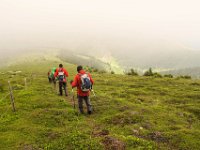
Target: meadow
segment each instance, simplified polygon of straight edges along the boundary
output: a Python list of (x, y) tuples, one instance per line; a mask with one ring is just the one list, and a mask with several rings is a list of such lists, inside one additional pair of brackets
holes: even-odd
[[(200, 80), (175, 78), (162, 78), (121, 75), (97, 72), (93, 72), (92, 76), (95, 81), (94, 89), (96, 97), (91, 94), (91, 100), (94, 110), (93, 115), (81, 115), (78, 111), (77, 100), (76, 107), (74, 110), (71, 88), (68, 83), (69, 97), (59, 96), (53, 85), (48, 83), (47, 74), (48, 70), (54, 66), (58, 66), (59, 62), (53, 61), (40, 60), (34, 63), (21, 63), (2, 68), (0, 73), (0, 150), (44, 150), (99, 150), (103, 149), (120, 150), (145, 149), (143, 150), (160, 149), (169, 150), (167, 149), (195, 150), (199, 149), (200, 141)], [(15, 99), (16, 112), (12, 112), (8, 88), (8, 81), (10, 81), (12, 86)], [(68, 71), (70, 75), (68, 82), (72, 79), (76, 73), (76, 65), (63, 62), (64, 66)], [(27, 87), (25, 87), (24, 81), (25, 77), (27, 81)]]

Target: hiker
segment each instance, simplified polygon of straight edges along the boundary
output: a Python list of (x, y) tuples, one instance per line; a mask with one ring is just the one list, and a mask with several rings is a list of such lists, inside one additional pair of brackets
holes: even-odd
[(48, 80), (50, 84), (52, 82), (50, 74), (51, 74), (51, 70), (49, 70), (47, 76), (48, 74)]
[(66, 69), (64, 69), (62, 64), (59, 64), (59, 68), (57, 68), (55, 72), (54, 77), (58, 79), (59, 85), (59, 90), (61, 97), (63, 94), (62, 95), (63, 91), (63, 89), (64, 87), (65, 95), (68, 96), (67, 87), (67, 82), (66, 77), (68, 77), (68, 73)]
[(54, 85), (54, 89), (56, 89), (56, 77), (55, 79), (54, 75), (56, 71), (56, 67), (53, 67), (51, 70), (50, 76), (51, 80), (51, 83), (52, 81)]
[(72, 88), (77, 87), (77, 92), (78, 102), (80, 113), (84, 114), (83, 107), (83, 100), (85, 101), (87, 108), (88, 115), (89, 114), (93, 113), (92, 112), (92, 108), (89, 95), (90, 95), (90, 91), (94, 82), (89, 73), (87, 73), (84, 71), (82, 66), (78, 66), (77, 69), (78, 74), (75, 76), (74, 81), (72, 80), (70, 81)]

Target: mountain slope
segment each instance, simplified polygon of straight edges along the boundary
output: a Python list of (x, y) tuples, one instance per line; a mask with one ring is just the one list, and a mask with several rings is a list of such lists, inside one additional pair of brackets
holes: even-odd
[(123, 67), (120, 66), (115, 58), (110, 55), (106, 55), (106, 53), (104, 56), (94, 55), (89, 55), (85, 54), (82, 52), (74, 52), (67, 50), (60, 50), (58, 56), (61, 60), (69, 62), (75, 64), (81, 64), (87, 66), (93, 67), (98, 69), (101, 70), (109, 72), (113, 71), (118, 74), (123, 74), (124, 71)]
[[(200, 94), (200, 80), (193, 80), (158, 78), (148, 78), (106, 74), (92, 73), (95, 83), (94, 87), (97, 97), (91, 96), (91, 100), (94, 107), (94, 112), (91, 116), (85, 115), (78, 115), (77, 102), (75, 111), (73, 108), (72, 93), (67, 97), (62, 97), (58, 96), (52, 85), (48, 83), (46, 74), (49, 68), (53, 66), (57, 66), (59, 62), (52, 61), (44, 59), (33, 63), (23, 64), (18, 64), (1, 69), (0, 82), (3, 90), (0, 94), (0, 147), (2, 150), (15, 149), (101, 149), (193, 149), (199, 149), (200, 129), (200, 100), (199, 102)], [(4, 97), (8, 94), (7, 83), (9, 79), (14, 89), (15, 101), (17, 112), (13, 113), (11, 110), (9, 97)], [(67, 81), (71, 80), (76, 73), (76, 66), (68, 63), (63, 62), (64, 66), (69, 70), (70, 77)], [(27, 88), (25, 91), (24, 82), (25, 76), (27, 79)], [(16, 71), (21, 71), (21, 73), (13, 73)], [(71, 87), (68, 85), (69, 91)]]

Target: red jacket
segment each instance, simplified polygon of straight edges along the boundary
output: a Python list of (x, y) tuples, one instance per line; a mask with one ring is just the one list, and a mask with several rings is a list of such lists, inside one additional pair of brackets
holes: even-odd
[[(91, 91), (85, 92), (84, 93), (81, 89), (81, 79), (80, 74), (85, 74), (86, 72), (84, 70), (80, 70), (78, 74), (75, 76), (74, 80), (71, 85), (73, 86), (71, 87), (77, 87), (77, 94), (80, 96), (89, 96), (90, 92)], [(87, 73), (90, 79), (91, 83), (94, 84), (94, 83), (93, 79), (92, 79), (90, 74), (88, 73)]]
[(68, 77), (69, 75), (66, 69), (62, 68), (57, 68), (54, 74), (55, 79), (58, 75), (59, 69), (63, 69), (61, 70), (63, 71), (65, 76)]

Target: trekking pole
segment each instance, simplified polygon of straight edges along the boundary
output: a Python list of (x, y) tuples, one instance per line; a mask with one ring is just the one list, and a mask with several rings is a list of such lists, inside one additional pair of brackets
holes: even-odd
[(74, 110), (75, 110), (76, 106), (75, 108), (75, 104), (74, 91), (72, 87), (72, 91), (73, 97), (72, 98)]
[(96, 95), (93, 89), (93, 84), (91, 87), (92, 94), (93, 92), (94, 97), (96, 97)]
[[(95, 98), (96, 98), (96, 95), (93, 89), (93, 87), (91, 90)], [(95, 110), (94, 105), (92, 105), (93, 109), (94, 112)]]
[(91, 90), (94, 96), (95, 98), (96, 96), (96, 95), (93, 89)]

